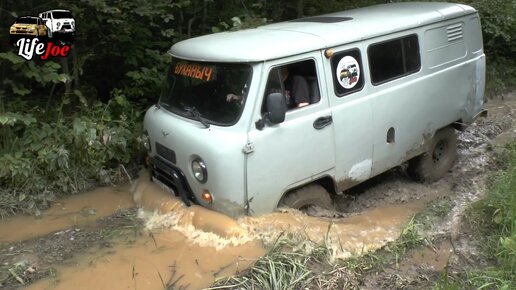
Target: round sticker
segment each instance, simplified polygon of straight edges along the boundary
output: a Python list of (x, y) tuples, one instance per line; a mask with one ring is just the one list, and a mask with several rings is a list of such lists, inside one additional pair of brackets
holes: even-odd
[(336, 69), (336, 76), (338, 81), (342, 87), (346, 89), (350, 89), (354, 87), (358, 83), (360, 76), (360, 70), (359, 65), (356, 59), (351, 56), (344, 56), (339, 62)]

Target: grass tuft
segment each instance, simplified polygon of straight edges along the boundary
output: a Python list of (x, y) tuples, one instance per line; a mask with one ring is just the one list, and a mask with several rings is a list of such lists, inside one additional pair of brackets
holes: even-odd
[(286, 237), (280, 236), (274, 244), (267, 255), (259, 259), (255, 264), (245, 275), (226, 278), (217, 281), (213, 287), (208, 289), (295, 289), (300, 289), (301, 285), (308, 277), (312, 273), (306, 266), (311, 257), (300, 250), (293, 251), (295, 244), (294, 240)]

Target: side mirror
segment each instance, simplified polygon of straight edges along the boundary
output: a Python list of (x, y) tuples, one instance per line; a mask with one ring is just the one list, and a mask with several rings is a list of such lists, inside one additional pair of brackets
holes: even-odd
[(261, 119), (256, 122), (257, 129), (262, 130), (264, 127), (267, 120), (271, 124), (277, 124), (282, 123), (285, 119), (287, 108), (286, 100), (283, 94), (279, 93), (272, 93), (267, 96), (265, 101), (266, 107), (266, 111)]
[(272, 93), (267, 95), (266, 104), (266, 117), (270, 123), (275, 124), (282, 123), (285, 119), (287, 108), (286, 100), (283, 94), (279, 93)]

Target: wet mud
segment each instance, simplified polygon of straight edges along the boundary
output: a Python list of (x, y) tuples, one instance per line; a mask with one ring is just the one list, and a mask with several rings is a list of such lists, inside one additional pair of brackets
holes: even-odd
[(64, 198), (54, 203), (47, 211), (43, 212), (41, 216), (36, 217), (32, 216), (19, 216), (0, 221), (0, 244), (14, 242), (33, 238), (75, 226), (79, 226), (84, 225), (113, 214), (118, 209), (127, 209), (135, 206), (132, 195), (128, 194), (129, 186), (115, 187), (109, 187), (99, 188), (93, 191), (83, 194), (76, 195)]
[[(133, 192), (127, 187), (115, 189), (106, 188), (83, 194), (80, 202), (75, 199), (62, 200), (38, 219), (36, 225), (30, 225), (35, 222), (25, 217), (14, 218), (5, 222), (3, 230), (9, 227), (28, 227), (24, 231), (3, 240), (10, 242), (35, 237), (32, 244), (35, 250), (40, 242), (37, 237), (62, 244), (73, 243), (76, 239), (91, 245), (74, 253), (64, 250), (65, 255), (58, 255), (52, 269), (57, 274), (31, 284), (27, 289), (159, 289), (170, 287), (181, 289), (199, 289), (211, 286), (217, 279), (236, 274), (250, 267), (280, 235), (288, 235), (300, 241), (307, 240), (327, 244), (331, 250), (333, 259), (350, 257), (378, 249), (399, 236), (401, 228), (422, 205), (417, 203), (388, 206), (342, 218), (312, 217), (295, 210), (287, 210), (256, 217), (244, 217), (234, 220), (224, 215), (195, 206), (187, 207), (179, 200), (152, 183), (141, 181), (134, 191), (136, 203), (142, 206), (133, 217), (141, 222), (140, 228), (134, 228), (127, 234), (99, 242), (86, 238), (90, 235), (83, 228), (117, 210), (132, 206)], [(17, 259), (9, 261), (13, 265), (24, 263), (25, 271), (36, 271), (44, 263), (38, 255), (27, 255), (23, 253), (24, 246), (20, 245)], [(95, 215), (81, 214), (95, 211)], [(89, 203), (94, 198), (98, 204)]]

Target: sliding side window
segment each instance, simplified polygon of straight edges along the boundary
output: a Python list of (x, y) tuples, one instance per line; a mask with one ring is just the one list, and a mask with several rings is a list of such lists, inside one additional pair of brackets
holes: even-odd
[(416, 35), (411, 35), (404, 37), (386, 41), (370, 45), (368, 49), (368, 55), (370, 70), (372, 84), (377, 85), (405, 76), (416, 72), (420, 70), (421, 64), (418, 39)]

